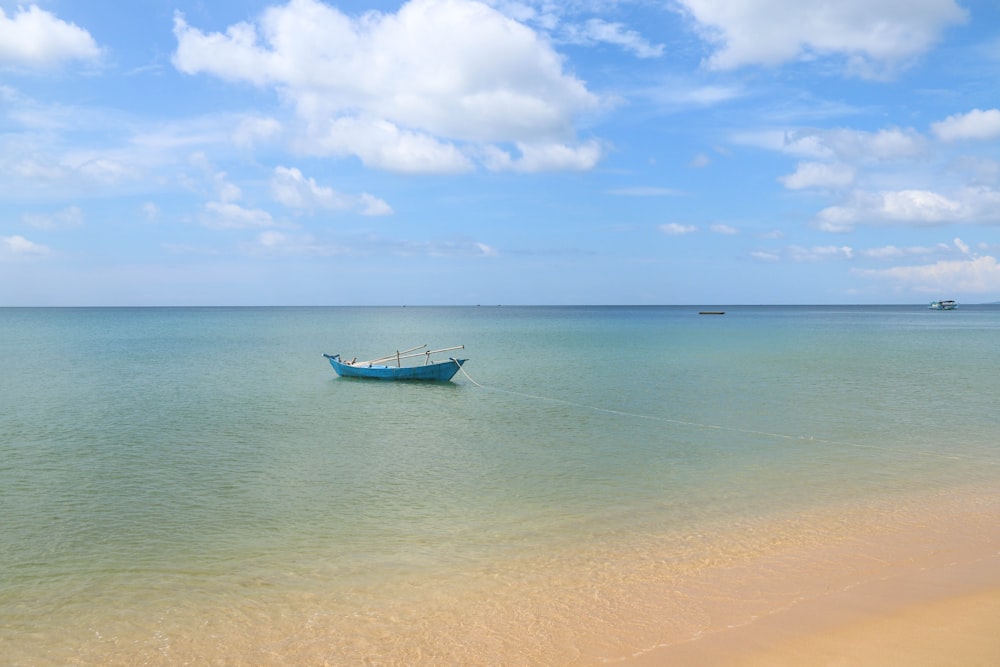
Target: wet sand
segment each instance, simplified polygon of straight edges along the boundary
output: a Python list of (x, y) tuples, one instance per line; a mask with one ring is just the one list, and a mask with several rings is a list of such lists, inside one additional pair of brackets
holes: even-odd
[(960, 536), (957, 544), (949, 545), (944, 540), (935, 551), (923, 554), (916, 562), (900, 563), (895, 571), (822, 596), (798, 601), (788, 607), (734, 627), (717, 628), (693, 640), (660, 647), (621, 662), (628, 667), (650, 667), (668, 665), (696, 665), (700, 667), (849, 666), (963, 667), (1000, 665), (1000, 545), (995, 530), (975, 537)]

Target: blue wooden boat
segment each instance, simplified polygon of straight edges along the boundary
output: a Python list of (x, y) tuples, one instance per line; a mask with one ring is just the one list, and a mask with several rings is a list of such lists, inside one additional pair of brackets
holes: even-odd
[[(412, 352), (427, 346), (423, 345), (415, 348), (372, 360), (362, 361), (342, 359), (340, 354), (331, 355), (323, 353), (338, 376), (384, 380), (449, 382), (467, 360), (450, 357), (446, 360), (434, 362), (430, 358), (432, 354), (465, 348), (460, 346), (416, 353)], [(420, 356), (425, 360), (421, 365), (410, 362), (404, 365), (403, 360), (414, 360)]]

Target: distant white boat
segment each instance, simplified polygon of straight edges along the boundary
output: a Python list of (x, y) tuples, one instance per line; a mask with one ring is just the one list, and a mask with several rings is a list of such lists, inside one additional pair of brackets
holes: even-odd
[(952, 310), (956, 309), (958, 305), (956, 301), (952, 300), (943, 300), (939, 301), (933, 301), (929, 306), (930, 309), (941, 310)]

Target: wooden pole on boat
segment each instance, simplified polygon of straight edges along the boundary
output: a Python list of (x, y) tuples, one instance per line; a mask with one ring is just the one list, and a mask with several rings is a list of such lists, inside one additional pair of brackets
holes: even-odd
[(383, 361), (386, 361), (390, 359), (394, 356), (399, 357), (399, 355), (404, 355), (427, 346), (427, 343), (422, 345), (419, 345), (404, 351), (398, 351), (394, 353), (359, 363), (366, 364), (372, 364)]
[(464, 345), (451, 347), (412, 354), (405, 354), (404, 352), (409, 352), (427, 346), (423, 345), (412, 349), (383, 357), (375, 359), (369, 361), (357, 362), (358, 365), (363, 364), (368, 365), (391, 360), (395, 356), (398, 364), (401, 359), (423, 356), (428, 356), (432, 354), (460, 349), (464, 349)]
[(457, 346), (428, 351), (426, 354), (431, 354), (461, 349), (464, 349), (464, 345), (459, 345), (461, 346)]
[[(426, 351), (424, 354), (426, 358), (425, 359), (425, 364), (423, 365), (428, 365), (430, 362), (430, 355), (437, 353), (455, 350), (464, 349), (464, 345), (463, 345), (435, 350)], [(414, 356), (420, 356), (418, 355), (411, 355)]]

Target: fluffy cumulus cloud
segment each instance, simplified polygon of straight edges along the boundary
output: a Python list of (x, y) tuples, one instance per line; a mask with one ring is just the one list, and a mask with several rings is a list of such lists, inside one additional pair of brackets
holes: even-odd
[(985, 111), (976, 109), (964, 114), (958, 114), (950, 116), (943, 121), (932, 124), (933, 131), (942, 141), (973, 140), (991, 140), (1000, 139), (1000, 110), (994, 108)]
[(709, 68), (725, 70), (750, 65), (774, 66), (796, 60), (835, 55), (845, 58), (849, 72), (863, 76), (879, 76), (925, 53), (939, 38), (943, 30), (967, 19), (967, 13), (953, 0), (918, 0), (883, 2), (867, 0), (715, 0), (678, 0), (685, 14), (690, 17), (703, 37), (717, 47), (706, 63)]
[(291, 208), (312, 211), (317, 209), (339, 211), (358, 210), (361, 214), (371, 216), (392, 214), (392, 208), (384, 201), (366, 193), (357, 196), (340, 193), (329, 187), (318, 185), (315, 179), (304, 176), (299, 169), (279, 166), (274, 171), (271, 182), (271, 187), (276, 200)]
[(358, 116), (336, 117), (312, 119), (308, 135), (298, 149), (305, 154), (324, 156), (343, 156), (354, 155), (369, 167), (409, 173), (431, 172), (452, 173), (472, 170), (475, 164), (453, 143), (441, 140), (427, 133), (403, 128), (391, 121), (368, 114)]
[[(946, 154), (944, 144), (909, 128), (888, 128), (876, 131), (863, 131), (847, 129), (802, 129), (748, 133), (734, 137), (737, 142), (772, 150), (800, 159), (793, 172), (777, 178), (789, 190), (811, 190), (815, 193), (837, 193), (841, 201), (820, 210), (815, 217), (816, 227), (827, 232), (850, 232), (860, 225), (928, 226), (954, 224), (1000, 224), (1000, 194), (997, 162), (986, 158), (967, 157), (949, 160), (947, 170), (952, 176), (964, 179), (964, 184), (932, 185), (920, 165)], [(988, 112), (975, 111), (967, 114), (958, 114), (932, 126), (938, 138), (949, 141), (961, 138), (986, 140), (1000, 135), (1000, 110), (995, 120)], [(908, 181), (913, 185), (896, 189), (871, 187), (875, 183), (904, 183)]]
[(0, 260), (21, 257), (39, 256), (48, 254), (51, 250), (46, 246), (35, 243), (19, 235), (9, 236), (0, 237)]
[[(597, 111), (603, 103), (583, 82), (564, 71), (562, 59), (543, 36), (485, 4), (471, 0), (411, 0), (394, 13), (369, 12), (355, 18), (317, 0), (291, 0), (286, 4), (270, 7), (255, 21), (232, 25), (224, 32), (203, 32), (176, 14), (174, 32), (178, 42), (173, 64), (184, 73), (213, 75), (227, 80), (274, 88), (295, 110), (301, 125), (301, 151), (319, 155), (355, 156), (371, 167), (404, 172), (457, 172), (474, 168), (476, 157), (515, 150), (521, 154), (508, 160), (490, 159), (486, 166), (498, 169), (560, 169), (592, 164), (598, 143), (577, 141), (575, 125), (579, 116)], [(608, 32), (626, 41), (635, 37), (623, 30)]]
[(817, 225), (825, 231), (838, 232), (852, 231), (856, 225), (887, 225), (930, 226), (963, 223), (990, 224), (1000, 224), (1000, 216), (997, 212), (1000, 205), (1000, 191), (985, 187), (963, 187), (950, 196), (930, 190), (913, 189), (872, 192), (859, 190), (852, 193), (844, 203), (822, 209), (817, 216)]
[(851, 231), (857, 224), (890, 223), (904, 223), (926, 225), (937, 225), (952, 221), (964, 214), (961, 204), (940, 194), (924, 190), (903, 190), (899, 191), (871, 192), (858, 191), (853, 193), (849, 201), (841, 205), (832, 206), (822, 210), (817, 217), (820, 228), (829, 231)]
[(53, 14), (34, 5), (19, 7), (9, 16), (0, 7), (0, 66), (7, 65), (37, 67), (51, 66), (65, 61), (80, 60), (95, 60), (100, 57), (101, 51), (92, 37), (87, 31), (74, 24), (63, 21)]
[(884, 269), (859, 269), (854, 272), (865, 278), (932, 295), (960, 292), (979, 294), (993, 294), (1000, 290), (1000, 267), (995, 257), (987, 255), (979, 256), (970, 252), (966, 244), (956, 238), (954, 243), (959, 252), (967, 256), (960, 259), (950, 259), (924, 265), (900, 266)]

